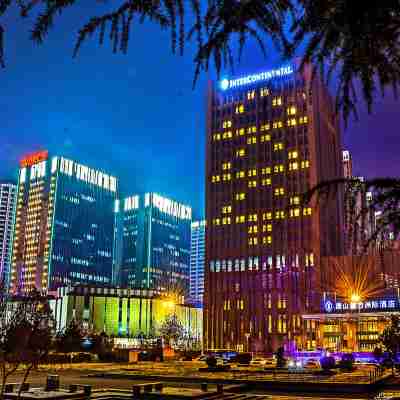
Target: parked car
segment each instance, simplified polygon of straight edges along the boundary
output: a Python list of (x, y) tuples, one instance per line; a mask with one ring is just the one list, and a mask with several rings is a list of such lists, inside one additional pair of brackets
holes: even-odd
[(266, 359), (260, 357), (256, 357), (258, 358), (255, 358), (250, 361), (250, 365), (253, 366), (265, 366), (266, 364)]
[(315, 359), (310, 359), (304, 364), (304, 368), (309, 369), (317, 369), (321, 368), (320, 363)]

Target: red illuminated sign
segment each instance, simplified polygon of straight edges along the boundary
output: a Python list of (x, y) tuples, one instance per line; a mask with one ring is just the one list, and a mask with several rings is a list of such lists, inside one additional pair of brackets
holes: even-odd
[(20, 166), (23, 167), (29, 167), (40, 162), (48, 159), (48, 150), (43, 150), (45, 151), (41, 151), (30, 154), (20, 160)]

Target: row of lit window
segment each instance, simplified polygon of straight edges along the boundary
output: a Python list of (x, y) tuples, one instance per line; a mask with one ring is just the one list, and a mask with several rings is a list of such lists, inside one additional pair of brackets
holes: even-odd
[[(289, 171), (299, 170), (299, 168), (304, 169), (309, 168), (310, 164), (309, 160), (305, 160), (300, 162), (295, 162), (289, 163)], [(217, 183), (223, 181), (230, 181), (233, 176), (229, 173), (221, 175), (214, 175), (210, 178), (212, 183)], [(274, 173), (282, 173), (285, 171), (285, 167), (282, 163), (274, 166)], [(271, 167), (264, 167), (260, 170), (262, 175), (266, 175), (271, 174)], [(245, 171), (237, 171), (235, 175), (237, 179), (241, 179), (246, 177)], [(247, 175), (248, 177), (257, 176), (257, 169), (249, 169)], [(254, 187), (257, 185), (249, 184), (249, 187)], [(269, 183), (265, 183), (262, 185), (271, 184)]]
[[(272, 236), (263, 236), (261, 239), (262, 246), (263, 245), (268, 245), (272, 244)], [(256, 246), (259, 244), (258, 237), (250, 237), (248, 240), (248, 245), (251, 246)]]
[[(288, 119), (286, 122), (287, 126), (290, 127), (294, 126), (308, 123), (308, 117), (304, 116), (297, 119), (295, 118)], [(233, 134), (231, 130), (220, 133), (214, 133), (212, 137), (214, 141), (217, 141), (227, 139), (233, 139)], [(279, 129), (283, 128), (283, 121), (276, 121), (272, 123), (272, 129)], [(260, 126), (260, 131), (267, 131), (271, 129), (271, 124), (267, 123)], [(248, 134), (254, 133), (252, 134), (257, 133), (257, 129), (255, 125), (246, 129)], [(241, 128), (236, 130), (236, 136), (243, 136), (246, 132), (245, 128)]]

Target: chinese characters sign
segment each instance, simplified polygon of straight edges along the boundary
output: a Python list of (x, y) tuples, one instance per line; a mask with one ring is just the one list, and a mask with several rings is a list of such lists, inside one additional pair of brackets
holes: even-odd
[(45, 151), (41, 151), (30, 154), (20, 160), (20, 164), (21, 168), (28, 167), (29, 167), (40, 162), (44, 161), (48, 159), (48, 150), (43, 150)]
[(329, 300), (325, 301), (324, 306), (324, 310), (326, 313), (345, 312), (357, 312), (364, 311), (362, 312), (375, 311), (387, 311), (394, 310), (400, 308), (398, 299), (378, 299), (369, 301), (354, 303), (340, 302), (336, 302)]

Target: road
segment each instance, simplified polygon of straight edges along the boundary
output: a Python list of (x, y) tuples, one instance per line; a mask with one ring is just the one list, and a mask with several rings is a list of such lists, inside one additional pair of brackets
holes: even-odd
[[(60, 377), (61, 386), (66, 387), (71, 384), (79, 384), (92, 385), (93, 388), (110, 388), (131, 390), (133, 384), (133, 380), (117, 379), (109, 379), (89, 377), (86, 371), (72, 370), (57, 371), (57, 373)], [(347, 399), (352, 399), (357, 400), (362, 399), (366, 399), (369, 397), (351, 396), (342, 396), (334, 395), (330, 396), (322, 395), (324, 396), (301, 394), (296, 395), (281, 393), (283, 394), (260, 392), (256, 394), (269, 394), (271, 400), (305, 400), (309, 399), (318, 400)], [(47, 375), (53, 371), (40, 371), (38, 372), (32, 372), (28, 380), (33, 387), (43, 387), (45, 384)], [(198, 388), (199, 384), (194, 384), (186, 383), (182, 384), (178, 382), (168, 382), (165, 386), (178, 387), (194, 387)], [(22, 379), (22, 373), (13, 375), (9, 382), (20, 382)], [(143, 383), (147, 381), (135, 380), (135, 383)], [(373, 399), (372, 395), (369, 399)]]

